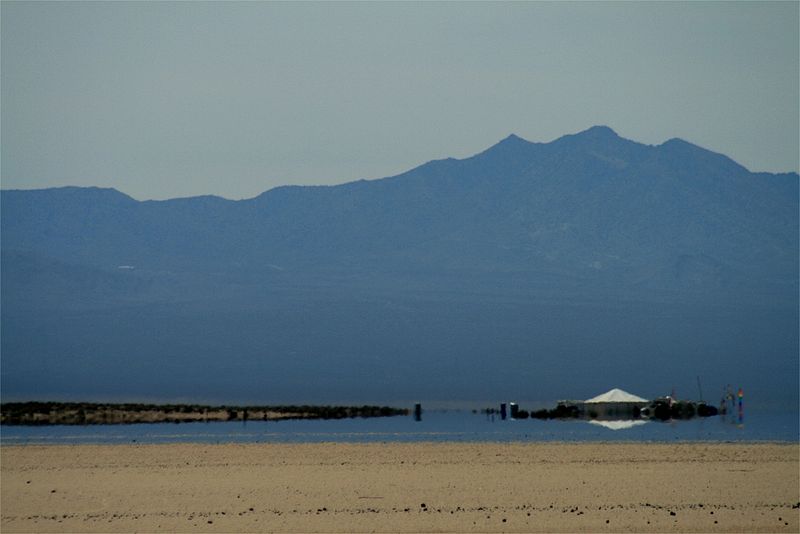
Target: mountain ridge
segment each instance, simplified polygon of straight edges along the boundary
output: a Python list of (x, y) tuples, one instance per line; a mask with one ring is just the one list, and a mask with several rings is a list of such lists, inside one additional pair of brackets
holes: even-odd
[[(723, 265), (743, 262), (737, 244), (708, 239), (710, 224), (714, 233), (737, 227), (743, 232), (767, 233), (753, 239), (756, 250), (781, 228), (781, 221), (791, 221), (796, 199), (780, 197), (796, 194), (797, 182), (788, 173), (786, 191), (772, 186), (778, 175), (750, 173), (730, 159), (683, 141), (651, 146), (621, 138), (608, 127), (595, 127), (545, 143), (531, 143), (513, 135), (470, 158), (434, 160), (395, 176), (328, 186), (281, 186), (248, 200), (232, 201), (211, 195), (155, 201), (138, 201), (113, 189), (68, 187), (49, 190), (3, 192), (4, 247), (14, 250), (32, 252), (69, 262), (89, 262), (98, 267), (137, 263), (156, 268), (161, 257), (172, 255), (172, 266), (202, 263), (206, 250), (242, 262), (269, 261), (277, 264), (306, 263), (322, 256), (331, 265), (361, 250), (399, 261), (398, 248), (417, 249), (418, 268), (429, 263), (456, 266), (460, 260), (449, 261), (443, 254), (459, 255), (458, 243), (470, 243), (464, 264), (483, 264), (491, 270), (490, 255), (505, 255), (518, 270), (534, 264), (583, 277), (609, 264), (599, 256), (623, 257), (652, 248), (651, 255), (661, 254), (669, 242), (676, 246), (669, 254), (677, 261), (695, 249)], [(704, 233), (684, 227), (686, 222), (703, 212)], [(773, 261), (792, 263), (773, 249)], [(347, 253), (337, 256), (332, 248), (338, 246)], [(556, 256), (570, 256), (559, 266)]]
[(613, 375), (656, 397), (659, 384), (722, 374), (743, 382), (756, 394), (796, 398), (798, 295), (798, 174), (752, 173), (728, 158), (680, 140), (651, 146), (624, 139), (608, 128), (600, 127), (537, 144), (512, 135), (469, 158), (434, 160), (394, 176), (327, 186), (281, 186), (244, 201), (205, 196), (141, 202), (108, 187), (1, 191), (0, 200), (3, 398), (66, 397), (88, 391), (95, 395), (200, 395), (206, 398), (240, 395), (263, 402), (428, 398), (485, 398), (498, 395), (589, 398), (598, 375)]
[(24, 192), (61, 190), (114, 191), (137, 202), (164, 202), (185, 199), (214, 198), (234, 202), (243, 202), (252, 201), (275, 189), (292, 188), (330, 188), (365, 182), (369, 183), (401, 177), (422, 167), (444, 163), (468, 161), (493, 151), (498, 148), (517, 147), (539, 147), (572, 140), (591, 141), (603, 140), (608, 141), (619, 141), (653, 149), (676, 147), (688, 148), (699, 153), (725, 158), (742, 169), (761, 176), (798, 176), (798, 172), (790, 171), (776, 173), (772, 172), (752, 171), (737, 162), (729, 156), (708, 149), (678, 137), (671, 138), (659, 144), (644, 144), (621, 136), (608, 126), (596, 125), (576, 133), (563, 135), (549, 142), (537, 142), (528, 140), (514, 133), (510, 134), (493, 145), (470, 156), (463, 158), (455, 158), (449, 157), (430, 160), (400, 174), (384, 177), (354, 180), (335, 184), (290, 184), (275, 186), (251, 197), (240, 199), (231, 199), (218, 195), (203, 194), (163, 199), (136, 199), (114, 187), (86, 186), (75, 186), (71, 185), (28, 189), (17, 188), (0, 189), (0, 192)]

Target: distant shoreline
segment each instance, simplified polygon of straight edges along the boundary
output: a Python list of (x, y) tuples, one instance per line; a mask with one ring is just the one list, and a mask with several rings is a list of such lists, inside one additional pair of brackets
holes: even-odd
[(307, 405), (243, 406), (180, 404), (104, 403), (72, 402), (34, 402), (16, 402), (0, 404), (0, 425), (16, 426), (79, 425), (156, 423), (178, 423), (224, 421), (309, 419), (340, 419), (362, 417), (387, 417), (410, 414), (408, 409), (380, 406), (323, 406)]

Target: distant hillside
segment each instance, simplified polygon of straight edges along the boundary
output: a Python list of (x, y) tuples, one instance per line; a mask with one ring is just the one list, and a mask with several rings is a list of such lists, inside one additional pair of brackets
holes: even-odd
[(279, 187), (242, 202), (209, 197), (139, 202), (115, 190), (72, 187), (30, 191), (2, 190), (2, 384), (4, 397), (69, 396), (86, 389), (105, 396), (195, 396), (204, 402), (235, 393), (253, 401), (302, 401), (291, 394), (320, 395), (310, 401), (364, 400), (350, 395), (355, 387), (376, 402), (435, 395), (461, 399), (492, 396), (508, 390), (533, 398), (563, 395), (552, 381), (571, 379), (573, 388), (590, 392), (620, 383), (591, 384), (599, 368), (648, 387), (671, 387), (670, 381), (693, 380), (698, 372), (758, 378), (765, 391), (797, 369), (798, 235), (798, 174), (752, 173), (730, 159), (678, 139), (653, 147), (621, 138), (607, 127), (595, 127), (548, 143), (532, 143), (512, 135), (472, 158), (432, 161), (399, 176), (325, 187)]

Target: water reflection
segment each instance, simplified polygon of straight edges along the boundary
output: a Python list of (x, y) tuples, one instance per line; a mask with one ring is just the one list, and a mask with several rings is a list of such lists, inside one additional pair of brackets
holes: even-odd
[(588, 423), (594, 425), (603, 427), (612, 430), (624, 430), (647, 424), (648, 420), (637, 420), (589, 420)]
[(308, 442), (397, 442), (446, 441), (457, 442), (608, 441), (652, 442), (697, 441), (798, 441), (798, 416), (796, 412), (766, 412), (749, 410), (746, 428), (739, 420), (738, 414), (664, 422), (646, 419), (606, 421), (570, 419), (565, 420), (511, 419), (503, 420), (495, 414), (473, 413), (469, 411), (448, 411), (426, 410), (417, 421), (414, 415), (383, 418), (363, 418), (328, 420), (263, 421), (204, 423), (24, 427), (3, 426), (0, 433), (0, 442), (4, 445), (31, 443), (161, 443), (184, 442), (196, 443), (257, 442), (297, 443)]

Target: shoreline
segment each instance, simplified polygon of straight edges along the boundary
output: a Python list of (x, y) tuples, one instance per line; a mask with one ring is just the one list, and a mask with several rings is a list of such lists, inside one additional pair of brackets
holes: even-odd
[[(391, 440), (355, 441), (332, 440), (326, 441), (267, 441), (165, 441), (151, 442), (137, 439), (132, 441), (122, 441), (106, 442), (98, 441), (64, 442), (42, 441), (8, 443), (0, 441), (0, 450), (15, 448), (36, 447), (112, 447), (187, 446), (206, 446), (213, 447), (236, 446), (257, 446), (352, 445), (356, 446), (383, 445), (427, 445), (436, 446), (441, 445), (508, 446), (567, 445), (590, 446), (594, 445), (603, 446), (667, 446), (671, 445), (682, 446), (702, 445), (721, 446), (797, 446), (800, 455), (800, 441), (774, 440), (744, 440), (738, 441), (665, 439), (661, 441), (655, 440), (642, 441), (637, 439), (597, 440), (538, 440), (534, 439), (524, 440), (465, 440), (461, 441), (443, 440), (415, 440), (395, 441)], [(209, 423), (221, 423), (224, 421), (209, 421)]]
[(59, 425), (81, 426), (173, 423), (249, 421), (264, 421), (362, 418), (371, 417), (387, 417), (408, 415), (409, 410), (385, 406), (295, 405), (245, 405), (153, 404), (31, 401), (27, 402), (12, 402), (0, 404), (0, 425), (37, 427)]
[(48, 445), (1, 445), (2, 509), (0, 528), (3, 532), (127, 532), (131, 531), (288, 532), (500, 532), (635, 531), (639, 532), (736, 531), (796, 532), (800, 526), (800, 444), (776, 443), (485, 442), (337, 443), (307, 443)]

